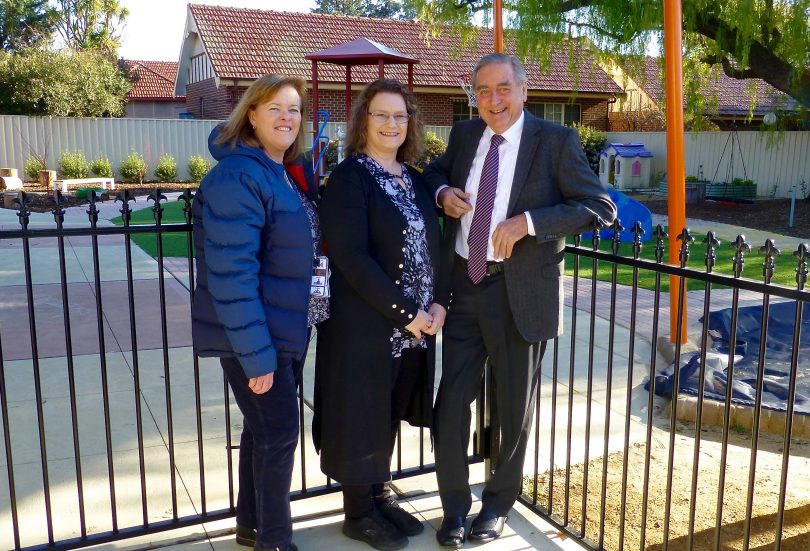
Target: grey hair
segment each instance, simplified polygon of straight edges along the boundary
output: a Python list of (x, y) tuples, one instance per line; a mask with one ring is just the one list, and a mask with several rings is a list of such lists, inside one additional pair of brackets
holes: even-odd
[(527, 74), (520, 60), (515, 56), (502, 53), (493, 53), (485, 55), (481, 58), (473, 70), (471, 77), (471, 84), (475, 90), (476, 79), (478, 72), (484, 67), (489, 65), (502, 63), (511, 65), (513, 72), (518, 84), (522, 85), (528, 82)]

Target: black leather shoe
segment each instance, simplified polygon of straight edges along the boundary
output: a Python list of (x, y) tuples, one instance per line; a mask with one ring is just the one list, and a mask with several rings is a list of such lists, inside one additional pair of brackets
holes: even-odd
[(390, 499), (376, 503), (376, 506), (385, 518), (395, 526), (405, 535), (411, 537), (421, 534), (424, 530), (424, 526), (417, 518), (401, 508), (395, 498)]
[(236, 540), (237, 544), (249, 547), (254, 547), (256, 542), (256, 533), (255, 529), (245, 527), (238, 524), (236, 526)]
[(254, 551), (299, 551), (296, 545), (292, 543), (290, 545), (283, 548), (279, 547), (268, 548), (263, 546), (258, 545), (254, 547)]
[(345, 518), (342, 528), (343, 534), (352, 539), (363, 541), (379, 551), (394, 551), (404, 548), (408, 543), (408, 539), (396, 526), (383, 516), (379, 509), (375, 507), (369, 515), (356, 519)]
[(500, 536), (503, 530), (507, 517), (501, 517), (491, 513), (482, 511), (472, 523), (470, 532), (469, 539), (481, 543), (486, 543), (492, 541)]
[(465, 535), (465, 517), (444, 517), (440, 527), (436, 535), (437, 542), (442, 546), (456, 548), (460, 548), (464, 545)]

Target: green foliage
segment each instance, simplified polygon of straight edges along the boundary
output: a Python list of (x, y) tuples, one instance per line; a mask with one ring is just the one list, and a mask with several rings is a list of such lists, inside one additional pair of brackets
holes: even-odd
[(65, 45), (72, 51), (93, 50), (102, 52), (108, 59), (115, 60), (117, 56), (117, 50), (120, 43), (120, 36), (130, 12), (117, 0), (55, 0), (58, 13), (57, 30)]
[(599, 168), (599, 154), (605, 147), (607, 143), (607, 133), (585, 125), (580, 125), (575, 123), (574, 127), (577, 131), (590, 166), (594, 172), (598, 174)]
[(694, 183), (699, 182), (699, 181), (698, 177), (693, 175), (688, 175), (690, 176), (686, 176), (685, 181), (687, 183)]
[(131, 88), (131, 84), (115, 63), (94, 51), (76, 52), (56, 52), (30, 48), (15, 54), (0, 52), (0, 104), (0, 114), (36, 116), (91, 117), (121, 116), (124, 112), (125, 95)]
[(192, 155), (188, 160), (188, 170), (194, 182), (200, 182), (211, 168), (211, 164), (206, 159), (199, 155)]
[(113, 172), (112, 165), (109, 159), (105, 156), (100, 156), (91, 162), (90, 169), (93, 174), (97, 176), (102, 177), (113, 178)]
[(447, 146), (443, 139), (435, 133), (431, 131), (425, 132), (424, 141), (424, 151), (421, 157), (416, 164), (420, 168), (424, 167), (444, 153)]
[(58, 161), (59, 171), (62, 178), (70, 179), (85, 178), (89, 175), (90, 169), (90, 165), (82, 151), (78, 150), (74, 152), (68, 151), (63, 151)]
[(416, 12), (409, 2), (397, 0), (316, 0), (317, 7), (311, 9), (311, 13), (332, 14), (376, 18), (410, 20), (415, 18)]
[(9, 52), (15, 52), (45, 42), (52, 35), (56, 21), (56, 11), (49, 5), (47, 0), (3, 0), (0, 4), (0, 49)]
[(324, 163), (325, 170), (327, 173), (332, 171), (337, 166), (338, 162), (338, 150), (340, 139), (334, 139), (330, 141), (324, 154), (322, 162)]
[(148, 166), (143, 157), (139, 153), (132, 151), (121, 163), (118, 171), (124, 181), (143, 183), (143, 179), (148, 171)]
[(155, 168), (154, 173), (160, 182), (171, 182), (175, 180), (177, 175), (177, 167), (176, 162), (173, 156), (165, 154), (159, 160)]
[(40, 170), (47, 170), (47, 165), (45, 159), (40, 156), (35, 155), (30, 157), (25, 161), (24, 168), (24, 173), (30, 180), (37, 180), (39, 177)]
[(732, 185), (741, 186), (750, 185), (754, 185), (754, 184), (753, 180), (749, 179), (744, 179), (739, 177), (735, 177), (732, 181)]
[[(700, 64), (722, 66), (725, 73), (741, 78), (760, 78), (794, 98), (806, 107), (810, 107), (810, 31), (808, 23), (810, 0), (691, 0), (683, 3), (684, 52), (697, 63), (686, 65), (684, 81), (687, 85), (695, 80), (691, 69)], [(651, 38), (655, 36), (662, 45), (664, 2), (645, 0), (580, 0), (573, 2), (550, 2), (543, 0), (526, 0), (506, 5), (507, 49), (517, 50), (520, 55), (537, 59), (547, 67), (553, 50), (563, 48), (571, 52), (571, 64), (576, 66), (580, 57), (574, 53), (577, 48), (595, 46), (598, 54), (609, 53), (610, 57), (632, 55), (642, 57)], [(426, 37), (444, 32), (441, 24), (450, 23), (462, 38), (458, 41), (461, 46), (490, 22), (491, 0), (412, 0), (420, 20), (427, 25)], [(568, 40), (570, 33), (588, 40)]]

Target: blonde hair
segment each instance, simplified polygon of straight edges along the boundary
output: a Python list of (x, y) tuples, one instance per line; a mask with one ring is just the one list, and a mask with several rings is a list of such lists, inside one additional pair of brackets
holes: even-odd
[[(301, 100), (301, 115), (302, 125), (306, 120), (305, 106), (306, 102), (306, 84), (304, 80), (297, 77), (290, 77), (274, 74), (268, 74), (257, 79), (248, 87), (226, 121), (220, 125), (220, 132), (216, 140), (216, 144), (229, 144), (234, 148), (238, 141), (250, 147), (261, 147), (249, 118), (249, 112), (260, 104), (269, 101), (284, 87), (291, 87), (297, 92)], [(295, 140), (285, 153), (284, 162), (294, 161), (304, 150), (304, 141), (303, 132), (300, 128)]]

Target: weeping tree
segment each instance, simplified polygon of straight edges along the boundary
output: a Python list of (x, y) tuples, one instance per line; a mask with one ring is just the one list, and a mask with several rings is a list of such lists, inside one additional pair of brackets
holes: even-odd
[[(687, 97), (693, 96), (710, 77), (710, 72), (720, 70), (730, 77), (738, 79), (761, 79), (794, 99), (806, 109), (810, 109), (810, 0), (690, 0), (683, 3), (683, 21), (686, 83), (692, 90), (687, 90)], [(504, 0), (504, 16), (509, 38), (520, 54), (548, 64), (551, 48), (581, 43), (568, 39), (571, 35), (585, 38), (596, 45), (596, 51), (622, 58), (623, 63), (640, 68), (646, 45), (655, 37), (661, 38), (663, 24), (663, 2), (659, 0)], [(451, 24), (464, 40), (473, 36), (471, 29), (474, 21), (490, 22), (492, 0), (411, 0), (421, 19), (435, 34), (442, 24)], [(576, 56), (572, 54), (572, 63), (576, 63)]]

